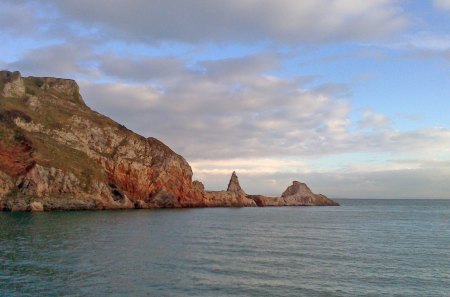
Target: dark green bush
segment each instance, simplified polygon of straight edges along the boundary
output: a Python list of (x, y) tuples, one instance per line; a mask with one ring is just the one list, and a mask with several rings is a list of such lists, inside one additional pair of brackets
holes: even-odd
[(40, 88), (41, 87), (44, 85), (44, 81), (42, 79), (36, 78), (34, 81), (35, 85)]
[(36, 95), (36, 93), (32, 88), (28, 87), (26, 87), (26, 93), (32, 95)]

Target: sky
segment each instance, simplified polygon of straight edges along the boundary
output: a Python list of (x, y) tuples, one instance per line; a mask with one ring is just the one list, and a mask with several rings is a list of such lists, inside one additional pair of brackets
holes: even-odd
[(279, 195), (294, 180), (306, 182), (314, 191), (335, 198), (450, 198), (450, 10), (450, 0), (276, 0), (95, 0), (40, 0), (0, 0), (0, 69), (19, 70), (23, 75), (60, 77), (76, 79), (84, 99), (91, 108), (110, 117), (143, 136), (158, 138), (187, 159), (194, 171), (194, 178), (202, 181), (209, 190), (225, 189), (232, 171), (236, 170), (245, 191), (254, 194)]

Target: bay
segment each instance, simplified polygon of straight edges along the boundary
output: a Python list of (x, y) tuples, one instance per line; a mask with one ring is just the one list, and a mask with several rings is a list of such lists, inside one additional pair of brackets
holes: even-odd
[(219, 208), (113, 211), (52, 212), (44, 213), (0, 213), (0, 296), (450, 296), (450, 200), (380, 200), (337, 199), (341, 207)]

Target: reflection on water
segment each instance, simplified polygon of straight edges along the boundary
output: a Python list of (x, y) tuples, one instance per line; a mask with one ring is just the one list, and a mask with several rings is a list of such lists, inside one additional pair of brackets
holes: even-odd
[(376, 296), (380, 295), (399, 296), (447, 296), (450, 282), (450, 228), (450, 200), (340, 200), (342, 207), (309, 207), (159, 210), (84, 212), (20, 213), (0, 213), (0, 296), (150, 296)]

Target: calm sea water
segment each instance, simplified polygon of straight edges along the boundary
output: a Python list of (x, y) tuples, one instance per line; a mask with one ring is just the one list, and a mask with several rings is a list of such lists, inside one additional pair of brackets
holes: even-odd
[(341, 207), (229, 208), (207, 209), (113, 211), (94, 212), (0, 213), (0, 296), (382, 296), (450, 296), (450, 200), (339, 200)]

